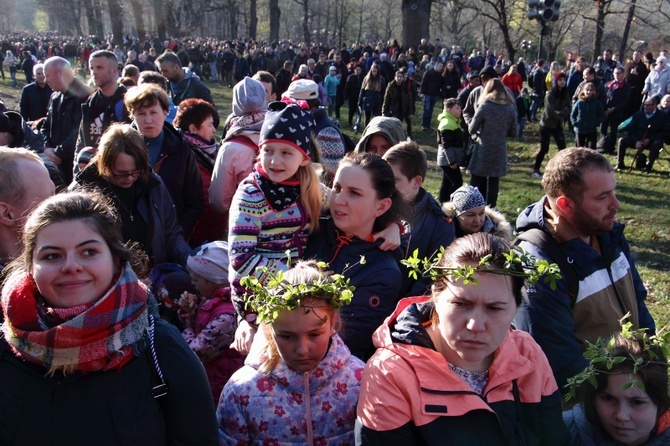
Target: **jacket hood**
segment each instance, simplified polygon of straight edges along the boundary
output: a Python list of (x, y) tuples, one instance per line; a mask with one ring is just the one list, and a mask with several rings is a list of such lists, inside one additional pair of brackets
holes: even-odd
[(355, 153), (365, 153), (368, 139), (375, 134), (381, 134), (387, 138), (391, 143), (392, 146), (406, 140), (406, 136), (402, 127), (401, 121), (397, 118), (377, 116), (371, 120), (367, 127), (364, 130), (360, 140), (355, 148)]
[(544, 212), (545, 203), (547, 202), (547, 198), (545, 195), (541, 200), (528, 206), (525, 210), (521, 212), (517, 219), (516, 223), (517, 231), (521, 232), (524, 231), (535, 228), (540, 229), (544, 229), (545, 225)]
[(265, 89), (262, 83), (247, 76), (241, 81), (236, 84), (233, 90), (232, 108), (234, 116), (241, 116), (245, 114), (267, 109)]
[[(506, 240), (512, 240), (513, 236), (513, 227), (502, 213), (493, 209), (486, 205), (485, 210), (485, 222), (482, 228), (481, 232), (491, 233)], [(455, 211), (453, 202), (446, 202), (442, 204), (442, 209), (447, 216), (455, 220)]]
[(18, 112), (12, 111), (6, 111), (4, 112), (7, 117), (9, 121), (9, 132), (13, 139), (13, 143), (20, 144), (12, 147), (19, 147), (19, 145), (23, 143), (24, 133), (26, 129), (27, 125), (22, 116)]

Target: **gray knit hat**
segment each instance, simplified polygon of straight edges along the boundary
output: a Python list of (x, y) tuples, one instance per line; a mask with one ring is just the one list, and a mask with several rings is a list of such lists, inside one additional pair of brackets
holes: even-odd
[(478, 189), (470, 185), (463, 185), (451, 194), (451, 199), (456, 217), (475, 208), (486, 206), (486, 203), (482, 195)]
[(195, 250), (187, 259), (187, 266), (198, 275), (211, 282), (217, 284), (228, 284), (228, 269), (229, 265), (228, 248), (227, 242), (221, 241), (216, 241), (205, 244)]

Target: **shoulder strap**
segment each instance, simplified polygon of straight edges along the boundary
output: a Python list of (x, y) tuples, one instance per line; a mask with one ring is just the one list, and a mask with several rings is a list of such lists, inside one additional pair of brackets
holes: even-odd
[(148, 348), (145, 351), (152, 373), (152, 395), (154, 399), (158, 399), (168, 394), (168, 387), (165, 381), (158, 359), (155, 346), (155, 323), (153, 315), (149, 315), (149, 325), (147, 328), (147, 332), (149, 344)]
[(559, 245), (551, 235), (544, 231), (538, 228), (533, 228), (518, 234), (513, 244), (517, 245), (522, 241), (526, 241), (536, 246), (550, 257), (551, 261), (555, 263), (559, 266), (562, 275), (568, 287), (568, 293), (573, 303), (575, 302), (579, 289), (579, 280), (571, 263), (561, 249)]

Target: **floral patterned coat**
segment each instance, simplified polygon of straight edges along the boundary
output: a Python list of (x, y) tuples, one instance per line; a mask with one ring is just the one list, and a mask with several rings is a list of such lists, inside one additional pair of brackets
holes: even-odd
[(221, 445), (345, 445), (354, 445), (354, 425), (364, 363), (352, 355), (339, 336), (334, 334), (328, 354), (313, 371), (301, 373), (291, 369), (281, 360), (268, 376), (260, 374), (257, 369), (260, 365), (258, 359), (249, 357), (245, 366), (234, 374), (224, 388), (217, 410), (221, 440)]

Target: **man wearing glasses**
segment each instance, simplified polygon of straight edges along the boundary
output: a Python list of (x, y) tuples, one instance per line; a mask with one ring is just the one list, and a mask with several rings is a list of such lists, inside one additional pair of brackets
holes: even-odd
[(618, 156), (617, 171), (624, 170), (625, 166), (624, 161), (627, 148), (636, 148), (636, 160), (639, 158), (644, 159), (645, 155), (642, 153), (648, 149), (649, 153), (648, 161), (644, 168), (644, 173), (647, 174), (651, 173), (653, 165), (663, 145), (663, 140), (667, 136), (668, 128), (668, 115), (656, 109), (658, 103), (654, 97), (648, 97), (643, 104), (643, 110), (636, 112), (631, 119), (621, 126), (620, 129), (628, 134), (620, 139), (618, 145)]
[(601, 126), (601, 139), (598, 145), (598, 152), (609, 154), (614, 153), (614, 150), (617, 138), (617, 129), (623, 120), (624, 112), (629, 100), (631, 88), (625, 81), (624, 76), (624, 69), (618, 65), (613, 71), (614, 80), (607, 84), (607, 101), (605, 109), (605, 118)]

